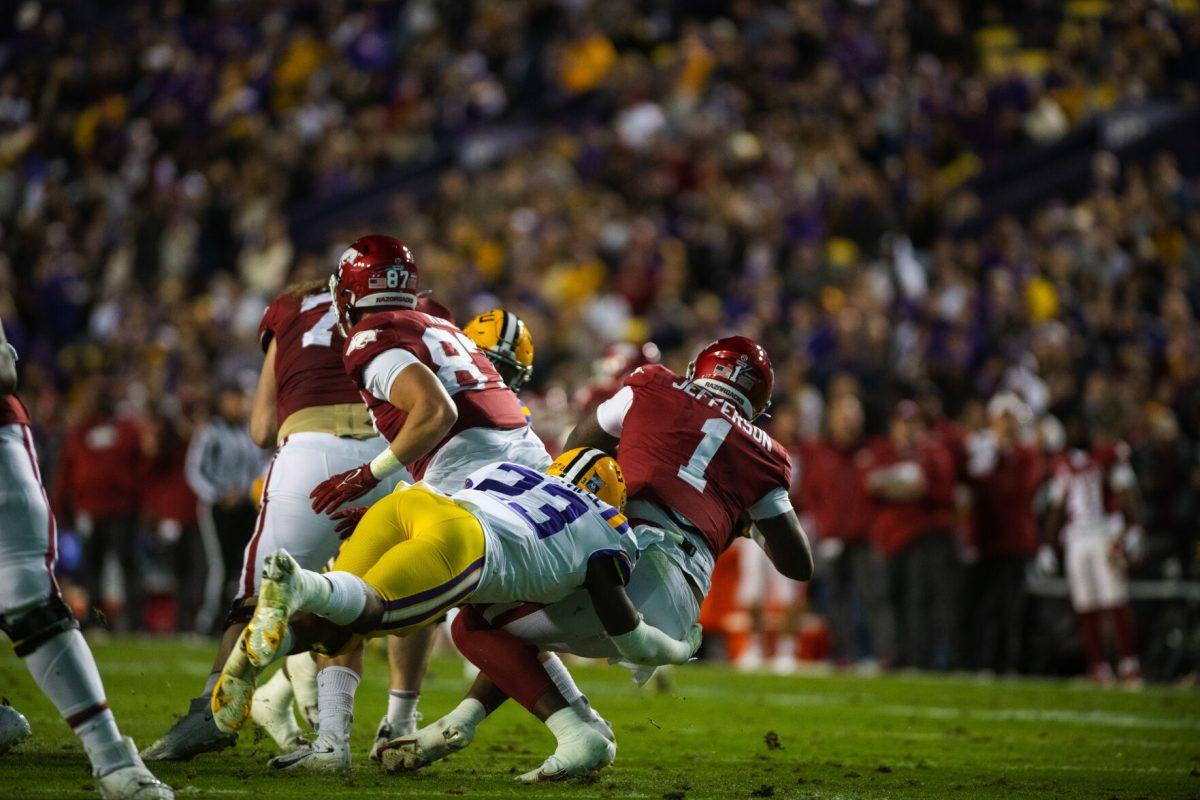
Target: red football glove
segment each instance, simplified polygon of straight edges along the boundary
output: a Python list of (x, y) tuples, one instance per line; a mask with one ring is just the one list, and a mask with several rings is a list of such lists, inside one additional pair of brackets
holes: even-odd
[(315, 513), (330, 512), (344, 503), (361, 497), (377, 486), (381, 482), (372, 473), (369, 464), (364, 464), (359, 467), (331, 477), (320, 484), (309, 494), (313, 501), (312, 506)]
[(331, 519), (338, 520), (335, 530), (340, 540), (344, 540), (350, 537), (369, 508), (365, 506), (356, 506), (337, 510), (330, 514)]

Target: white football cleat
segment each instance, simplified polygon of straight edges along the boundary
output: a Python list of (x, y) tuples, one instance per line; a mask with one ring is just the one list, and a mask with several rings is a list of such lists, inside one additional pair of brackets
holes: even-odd
[(615, 742), (609, 740), (589, 726), (569, 742), (560, 744), (554, 753), (538, 768), (517, 776), (518, 781), (529, 783), (548, 781), (561, 781), (599, 770), (611, 764), (615, 759), (617, 747)]
[(401, 737), (385, 743), (378, 750), (380, 765), (384, 772), (391, 773), (420, 769), (463, 749), (470, 745), (474, 738), (476, 726), (448, 715), (408, 736)]
[(135, 745), (130, 737), (124, 737), (121, 741), (109, 746), (118, 752), (114, 755), (125, 764), (96, 777), (97, 789), (100, 797), (106, 800), (174, 800), (175, 794), (171, 787), (159, 780), (147, 769), (139, 756)]
[(247, 631), (243, 631), (229, 656), (219, 677), (211, 699), (211, 707), (215, 724), (222, 733), (233, 733), (241, 729), (251, 714), (253, 699), (259, 675), (261, 671), (250, 662), (246, 651)]
[(9, 705), (0, 705), (0, 756), (27, 740), (32, 734), (29, 722), (19, 711)]
[(297, 573), (301, 568), (286, 550), (280, 549), (265, 558), (260, 589), (255, 612), (247, 628), (246, 652), (252, 664), (262, 669), (272, 663), (283, 641), (289, 619), (299, 605), (301, 591), (296, 581)]
[(310, 771), (330, 773), (345, 773), (350, 771), (351, 765), (350, 747), (348, 741), (335, 741), (319, 734), (313, 742), (302, 745), (291, 752), (271, 759), (267, 764), (272, 768), (284, 770)]
[(372, 747), (369, 753), (369, 760), (380, 763), (382, 749), (390, 742), (399, 738), (407, 738), (416, 732), (423, 715), (418, 711), (412, 714), (409, 718), (399, 725), (394, 725), (390, 722), (389, 717), (385, 714), (376, 730)]
[(254, 722), (268, 734), (282, 751), (288, 752), (306, 743), (293, 711), (293, 692), (290, 682), (281, 668), (270, 680), (254, 693), (251, 708), (251, 716)]

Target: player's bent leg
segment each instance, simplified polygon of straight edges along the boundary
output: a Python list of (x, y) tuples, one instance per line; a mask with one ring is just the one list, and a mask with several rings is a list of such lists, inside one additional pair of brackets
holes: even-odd
[(122, 736), (108, 707), (102, 683), (92, 655), (78, 629), (79, 625), (56, 591), (42, 603), (0, 614), (0, 626), (13, 642), (16, 654), (24, 660), (32, 676), (82, 742), (91, 762), (100, 796), (117, 800), (168, 800), (175, 795), (170, 787), (157, 780), (143, 764), (131, 739)]

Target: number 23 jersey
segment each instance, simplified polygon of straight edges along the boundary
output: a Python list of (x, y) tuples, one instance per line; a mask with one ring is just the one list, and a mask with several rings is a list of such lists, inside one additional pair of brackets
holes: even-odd
[(379, 432), (390, 442), (398, 435), (408, 415), (386, 400), (391, 383), (401, 370), (414, 363), (421, 363), (434, 373), (455, 404), (458, 414), (457, 420), (445, 437), (431, 451), (408, 467), (415, 479), (421, 480), (430, 462), (443, 445), (461, 431), (473, 428), (511, 430), (524, 427), (527, 423), (516, 395), (508, 389), (489, 360), (462, 331), (446, 320), (417, 311), (402, 310), (372, 314), (361, 321), (351, 330), (343, 351), (344, 369), (355, 382)]
[(473, 513), (484, 527), (487, 549), (483, 576), (470, 601), (494, 603), (520, 601), (551, 603), (564, 598), (584, 584), (589, 564), (596, 558), (613, 559), (626, 584), (641, 551), (663, 537), (656, 529), (638, 527), (636, 534), (621, 512), (565, 480), (512, 463), (494, 463), (475, 471), (451, 498)]

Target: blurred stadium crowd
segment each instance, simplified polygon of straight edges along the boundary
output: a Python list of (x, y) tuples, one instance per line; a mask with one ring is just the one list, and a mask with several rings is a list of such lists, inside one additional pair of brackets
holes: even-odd
[[(205, 630), (203, 565), (216, 557), (195, 542), (196, 496), (233, 512), (249, 494), (189, 482), (188, 443), (202, 426), (238, 421), (237, 389), (252, 390), (261, 357), (254, 337), (264, 305), (290, 282), (329, 274), (343, 242), (371, 229), (399, 235), (414, 250), (432, 294), (463, 318), (501, 304), (525, 318), (537, 344), (535, 377), (526, 393), (540, 435), (557, 442), (613, 373), (617, 343), (655, 341), (666, 364), (681, 371), (698, 346), (731, 331), (761, 340), (778, 370), (772, 432), (798, 452), (797, 494), (826, 563), (808, 605), (830, 620), (838, 658), (1012, 670), (1029, 664), (995, 651), (1005, 631), (958, 637), (930, 657), (891, 652), (862, 632), (874, 606), (899, 611), (868, 564), (851, 571), (847, 555), (865, 541), (890, 558), (934, 529), (951, 543), (912, 579), (936, 583), (945, 625), (968, 631), (1019, 611), (991, 609), (1020, 584), (1037, 547), (1035, 507), (1040, 481), (993, 480), (999, 453), (1019, 446), (1034, 477), (1062, 442), (1053, 421), (1082, 415), (1097, 438), (1128, 442), (1144, 499), (1148, 577), (1196, 575), (1200, 485), (1200, 185), (1187, 160), (1167, 151), (1134, 164), (1097, 152), (1083, 196), (1045, 200), (1027, 214), (989, 216), (974, 179), (1028, 149), (1053, 144), (1104, 112), (1150, 101), (1195, 105), (1200, 67), (1200, 22), (1195, 3), (1110, 2), (961, 4), (944, 0), (760, 3), (497, 0), (493, 2), (74, 2), (68, 6), (26, 0), (0, 19), (0, 321), (22, 356), (21, 393), (33, 416), (63, 529), (91, 529), (92, 558), (63, 559), (98, 594), (97, 554), (112, 549), (126, 566), (125, 601), (158, 591), (187, 594), (178, 625)], [(812, 460), (857, 451), (908, 413), (904, 398), (920, 403), (912, 430), (926, 448), (946, 448), (955, 471), (939, 508), (893, 536), (878, 532), (871, 500), (848, 491), (821, 505), (804, 469)], [(478, 165), (442, 164), (413, 185), (402, 182), (359, 220), (316, 231), (288, 216), (301, 203), (352, 204), (384, 174), (437, 154), (444, 143), (496, 124), (532, 124), (537, 136)], [(120, 419), (108, 460), (76, 457), (96, 445), (95, 426)], [(170, 627), (147, 611), (124, 625)], [(815, 457), (832, 424), (850, 428)], [(1029, 520), (995, 525), (1017, 507)]]

